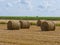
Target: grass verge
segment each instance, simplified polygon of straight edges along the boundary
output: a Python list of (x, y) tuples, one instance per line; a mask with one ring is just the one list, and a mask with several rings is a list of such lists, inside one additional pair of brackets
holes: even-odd
[(5, 22), (0, 22), (0, 24), (8, 24)]

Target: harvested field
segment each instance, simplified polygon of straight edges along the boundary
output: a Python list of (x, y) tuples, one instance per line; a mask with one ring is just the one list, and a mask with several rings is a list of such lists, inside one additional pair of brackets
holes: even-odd
[[(3, 22), (8, 23), (9, 20), (4, 20), (0, 19), (0, 22)], [(26, 21), (33, 22), (37, 23), (37, 20), (28, 20)], [(60, 22), (60, 21), (56, 21), (58, 20), (54, 21), (54, 20), (52, 21), (59, 24)], [(18, 21), (20, 20), (15, 20)], [(24, 19), (23, 21), (25, 21)], [(47, 21), (49, 21), (48, 19)]]
[(0, 24), (0, 45), (60, 45), (60, 27), (58, 26), (57, 26), (55, 31), (41, 31), (40, 27), (36, 26), (33, 26), (33, 25), (29, 28), (31, 29), (27, 29), (13, 30), (7, 30), (7, 25), (5, 24)]

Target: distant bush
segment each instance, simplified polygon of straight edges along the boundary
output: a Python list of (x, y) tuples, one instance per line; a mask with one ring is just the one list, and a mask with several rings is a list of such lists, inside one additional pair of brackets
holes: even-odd
[(0, 24), (8, 24), (5, 22), (0, 22)]
[(36, 23), (32, 22), (29, 23), (32, 25), (36, 25)]
[(60, 24), (56, 24), (56, 26), (60, 26)]
[[(34, 22), (30, 22), (31, 25), (38, 25)], [(57, 26), (60, 26), (60, 24), (56, 23), (58, 24), (54, 24)]]
[(0, 16), (0, 19), (7, 19), (11, 20), (9, 19), (20, 20), (60, 20), (60, 17), (43, 17), (33, 16), (35, 17), (29, 16)]

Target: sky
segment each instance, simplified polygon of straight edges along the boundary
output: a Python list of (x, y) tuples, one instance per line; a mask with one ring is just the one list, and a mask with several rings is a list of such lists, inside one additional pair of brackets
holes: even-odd
[(54, 16), (57, 17), (55, 16), (59, 17), (60, 15), (60, 0), (0, 0), (0, 16)]

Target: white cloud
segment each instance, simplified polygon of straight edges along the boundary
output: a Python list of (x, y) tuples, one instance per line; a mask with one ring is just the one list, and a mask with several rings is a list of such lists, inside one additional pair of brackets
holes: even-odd
[(13, 7), (13, 4), (11, 3), (7, 3), (6, 6), (9, 7)]
[(21, 0), (22, 5), (23, 4), (26, 4), (25, 0)]
[(21, 0), (18, 0), (19, 3)]
[(33, 8), (32, 4), (32, 0), (27, 0), (25, 1), (29, 4), (28, 5), (30, 8), (31, 10)]
[(6, 1), (4, 0), (0, 0), (0, 2)]
[(32, 7), (32, 0), (21, 0), (21, 4), (27, 5), (27, 6), (31, 11)]
[(55, 0), (49, 0), (51, 1), (47, 0), (44, 0), (46, 1), (42, 1), (40, 5), (38, 7), (39, 9), (45, 11), (45, 10), (50, 11), (55, 11), (57, 7), (56, 8), (56, 4), (57, 4)]

